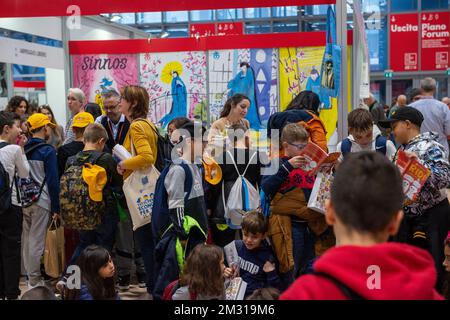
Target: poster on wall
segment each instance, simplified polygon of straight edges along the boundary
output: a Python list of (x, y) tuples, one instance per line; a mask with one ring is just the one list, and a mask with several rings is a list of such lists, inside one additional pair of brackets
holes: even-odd
[(178, 117), (186, 117), (204, 122), (207, 122), (206, 103), (206, 56), (205, 52), (195, 51), (190, 52), (156, 53), (146, 53), (140, 55), (140, 77), (141, 85), (146, 88), (150, 96), (150, 111), (152, 121), (158, 124), (162, 127), (166, 127), (170, 121)]
[(419, 28), (418, 13), (412, 13), (410, 14), (394, 14), (390, 16), (390, 47), (396, 50), (390, 50), (390, 68), (394, 71), (418, 71), (418, 40), (419, 42), (418, 32)]
[(427, 12), (421, 14), (421, 70), (444, 70), (449, 67), (450, 37), (450, 12)]
[(242, 49), (240, 50), (218, 50), (209, 52), (209, 83), (210, 103), (211, 121), (218, 119), (221, 111), (227, 99), (236, 94), (245, 94), (250, 100), (250, 105), (245, 119), (249, 120), (251, 129), (256, 130), (262, 129), (266, 124), (270, 114), (276, 112), (277, 100), (277, 60), (278, 53), (276, 49)]
[(322, 59), (324, 51), (324, 47), (305, 47), (303, 48), (280, 48), (279, 53), (280, 107), (281, 111), (285, 110), (289, 103), (303, 90), (309, 90), (318, 94), (321, 99), (321, 109), (325, 109), (330, 107), (330, 98), (322, 98), (320, 92), (321, 80), (320, 76)]
[(94, 102), (100, 105), (103, 113), (103, 106), (101, 98), (101, 93), (106, 90), (111, 89), (118, 91), (124, 86), (129, 85), (134, 85), (138, 84), (138, 71), (136, 55), (123, 55), (104, 54), (100, 55), (72, 55), (73, 67), (73, 86), (81, 89), (86, 95), (87, 102)]

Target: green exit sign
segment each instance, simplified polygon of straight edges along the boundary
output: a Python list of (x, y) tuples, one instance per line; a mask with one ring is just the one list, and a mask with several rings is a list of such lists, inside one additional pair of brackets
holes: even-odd
[(385, 70), (384, 73), (384, 77), (387, 78), (393, 78), (393, 70)]

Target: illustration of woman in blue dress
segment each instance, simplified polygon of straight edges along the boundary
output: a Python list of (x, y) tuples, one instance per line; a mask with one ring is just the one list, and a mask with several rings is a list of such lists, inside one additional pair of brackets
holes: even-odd
[(178, 117), (186, 117), (187, 113), (187, 92), (186, 87), (184, 83), (180, 77), (177, 71), (173, 71), (172, 76), (173, 76), (171, 84), (172, 106), (170, 112), (166, 115), (159, 121), (162, 125), (164, 127), (174, 119)]
[(231, 97), (235, 94), (240, 93), (246, 95), (250, 100), (250, 106), (247, 113), (246, 117), (250, 124), (251, 129), (258, 130), (263, 127), (260, 119), (257, 105), (256, 101), (255, 88), (255, 76), (253, 70), (247, 62), (241, 62), (240, 65), (241, 71), (229, 82), (227, 86), (229, 90), (228, 93), (228, 97)]

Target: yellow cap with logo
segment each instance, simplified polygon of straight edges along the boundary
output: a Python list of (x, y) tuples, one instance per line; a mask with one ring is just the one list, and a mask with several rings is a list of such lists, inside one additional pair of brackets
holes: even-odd
[(35, 113), (28, 118), (27, 123), (30, 130), (35, 130), (44, 126), (48, 124), (49, 125), (52, 127), (56, 127), (55, 126), (50, 120), (47, 116), (41, 113)]
[(82, 171), (82, 177), (84, 181), (88, 186), (89, 196), (93, 201), (99, 202), (103, 200), (103, 189), (107, 182), (107, 176), (106, 171), (104, 168), (97, 165), (93, 165), (89, 163), (84, 163)]
[(72, 121), (72, 127), (84, 128), (85, 127), (92, 123), (94, 123), (94, 119), (92, 115), (90, 113), (86, 112), (81, 112), (74, 116), (74, 117)]

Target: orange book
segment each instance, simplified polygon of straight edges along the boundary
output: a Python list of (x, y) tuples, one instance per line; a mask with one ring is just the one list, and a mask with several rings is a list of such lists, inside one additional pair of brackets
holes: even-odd
[(406, 197), (410, 200), (415, 201), (421, 189), (432, 172), (415, 159), (410, 159), (403, 150), (399, 150), (397, 157), (396, 164), (399, 168), (403, 178), (403, 190)]
[(341, 154), (340, 152), (335, 152), (328, 154), (321, 148), (316, 144), (310, 141), (305, 148), (301, 151), (300, 155), (304, 156), (308, 161), (306, 165), (301, 167), (301, 169), (312, 175), (322, 171), (329, 171), (337, 162)]

